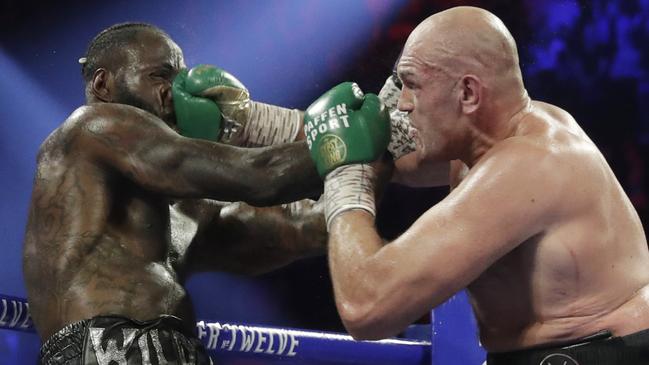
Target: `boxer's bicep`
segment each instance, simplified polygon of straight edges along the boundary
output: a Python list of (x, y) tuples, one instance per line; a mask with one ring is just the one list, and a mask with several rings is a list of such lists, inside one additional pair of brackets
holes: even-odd
[(374, 265), (387, 273), (383, 281), (377, 311), (384, 313), (378, 316), (394, 322), (393, 329), (402, 328), (431, 308), (437, 306), (468, 285), (499, 259), (530, 237), (541, 232), (548, 213), (553, 209), (552, 198), (545, 196), (545, 189), (553, 185), (552, 178), (546, 172), (547, 167), (530, 168), (529, 161), (539, 162), (538, 157), (528, 161), (525, 157), (516, 161), (509, 159), (490, 162), (479, 168), (484, 171), (474, 171), (445, 199), (430, 209), (415, 222), (405, 233), (382, 249), (373, 257)]
[[(520, 153), (508, 155), (504, 158), (493, 158), (473, 171), (450, 193), (448, 197), (432, 208), (413, 225), (412, 233), (422, 241), (430, 254), (427, 260), (433, 264), (428, 266), (434, 275), (443, 283), (449, 284), (453, 292), (464, 288), (496, 261), (529, 238), (539, 233), (543, 230), (547, 215), (554, 207), (553, 196), (547, 192), (554, 184), (552, 175), (547, 173), (548, 167), (543, 165), (543, 158), (532, 153), (519, 151)], [(422, 260), (421, 267), (425, 267), (426, 263)]]

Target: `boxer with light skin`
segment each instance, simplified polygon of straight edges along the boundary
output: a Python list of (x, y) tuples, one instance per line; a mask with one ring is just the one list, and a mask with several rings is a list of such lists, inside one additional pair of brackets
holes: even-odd
[[(94, 39), (83, 62), (87, 104), (77, 110), (41, 144), (25, 238), (23, 269), (32, 319), (44, 344), (40, 360), (46, 364), (150, 364), (211, 363), (195, 335), (195, 320), (190, 301), (182, 285), (191, 273), (205, 270), (257, 274), (285, 265), (297, 259), (325, 253), (326, 235), (320, 204), (302, 203), (298, 210), (264, 206), (290, 202), (318, 195), (322, 185), (308, 156), (306, 143), (302, 142), (252, 149), (185, 137), (175, 132), (178, 128), (171, 85), (185, 66), (180, 48), (163, 31), (148, 24), (125, 24), (111, 27)], [(256, 141), (240, 141), (251, 144), (292, 142), (299, 127), (287, 128), (284, 136), (253, 132)], [(183, 102), (197, 102), (220, 114), (214, 102), (188, 95)], [(301, 118), (301, 113), (262, 105), (268, 118), (268, 110)], [(252, 122), (260, 128), (271, 120)], [(184, 105), (184, 112), (192, 112), (193, 106)]]
[[(338, 311), (348, 331), (357, 339), (378, 339), (395, 335), (421, 316), (466, 287), (479, 325), (481, 344), (489, 351), (488, 364), (545, 364), (542, 357), (562, 353), (581, 364), (647, 364), (649, 343), (649, 255), (645, 235), (637, 214), (602, 154), (569, 113), (548, 103), (531, 100), (523, 85), (515, 41), (500, 19), (483, 9), (459, 6), (433, 15), (417, 26), (408, 39), (397, 72), (404, 86), (397, 107), (410, 115), (420, 160), (452, 164), (448, 179), (431, 183), (451, 185), (450, 195), (424, 213), (404, 234), (388, 244), (377, 234), (372, 206), (344, 210), (329, 218), (329, 260)], [(377, 180), (366, 172), (359, 179), (371, 191)]]

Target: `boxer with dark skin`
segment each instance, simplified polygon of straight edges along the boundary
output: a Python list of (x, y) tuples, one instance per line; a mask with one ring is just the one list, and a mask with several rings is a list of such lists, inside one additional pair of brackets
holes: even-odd
[[(292, 143), (265, 148), (247, 149), (183, 137), (176, 132), (171, 93), (172, 81), (181, 68), (185, 67), (181, 50), (166, 34), (152, 26), (133, 26), (125, 44), (105, 52), (86, 84), (87, 104), (74, 111), (42, 144), (39, 153), (24, 246), (24, 274), (32, 318), (44, 343), (65, 326), (97, 316), (118, 316), (144, 322), (167, 314), (179, 317), (186, 328), (194, 328), (195, 322), (190, 301), (183, 287), (183, 282), (189, 273), (202, 270), (223, 270), (242, 273), (260, 273), (288, 263), (295, 259), (324, 252), (326, 240), (323, 218), (318, 204), (308, 206), (298, 215), (292, 215), (278, 207), (258, 208), (242, 203), (220, 203), (216, 201), (244, 201), (255, 206), (269, 206), (318, 195), (322, 184), (308, 155), (306, 143)], [(175, 355), (165, 352), (156, 356), (171, 363)], [(150, 336), (150, 361), (154, 362), (154, 339)], [(145, 362), (142, 348), (142, 359), (124, 355), (132, 363)]]

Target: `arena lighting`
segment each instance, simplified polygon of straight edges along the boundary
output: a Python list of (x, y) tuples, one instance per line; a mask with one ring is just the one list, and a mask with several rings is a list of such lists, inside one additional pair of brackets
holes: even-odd
[[(6, 49), (0, 48), (0, 98), (2, 105), (0, 116), (0, 183), (0, 208), (0, 234), (4, 247), (0, 260), (0, 274), (3, 290), (19, 295), (24, 295), (22, 272), (22, 242), (27, 216), (28, 202), (30, 197), (38, 147), (46, 137), (67, 115), (71, 111), (61, 105), (48, 94), (34, 75), (27, 72), (28, 68), (9, 55)], [(0, 365), (33, 363), (40, 346), (39, 341), (35, 341), (20, 331), (0, 330)], [(24, 310), (25, 306), (19, 306), (17, 310)]]
[(0, 198), (2, 202), (0, 210), (0, 232), (5, 248), (0, 259), (0, 275), (2, 275), (3, 290), (19, 295), (24, 293), (22, 282), (22, 242), (27, 216), (27, 210), (35, 168), (37, 151), (41, 143), (54, 128), (62, 122), (71, 111), (61, 105), (49, 94), (45, 92), (40, 82), (34, 75), (29, 73), (29, 69), (7, 53), (6, 49), (0, 47), (0, 98), (2, 105), (0, 113), (0, 184)]
[(329, 1), (281, 1), (260, 3), (249, 1), (228, 1), (222, 2), (200, 1), (187, 4), (200, 27), (189, 30), (193, 25), (185, 24), (173, 34), (181, 46), (185, 48), (187, 63), (202, 62), (212, 62), (236, 75), (250, 90), (253, 99), (278, 104), (304, 108), (314, 99), (330, 87), (344, 80), (331, 80), (332, 76), (362, 55), (374, 32), (389, 25), (391, 20), (396, 17), (400, 8), (407, 4), (406, 0), (386, 1), (360, 1), (333, 0)]

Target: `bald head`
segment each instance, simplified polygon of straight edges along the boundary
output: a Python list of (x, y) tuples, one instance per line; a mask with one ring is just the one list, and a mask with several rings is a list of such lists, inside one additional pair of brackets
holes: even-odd
[(415, 57), (414, 61), (428, 67), (440, 70), (452, 74), (463, 74), (470, 73), (486, 79), (496, 77), (500, 78), (509, 75), (520, 78), (520, 72), (516, 45), (510, 33), (500, 19), (493, 14), (483, 9), (463, 6), (452, 8), (429, 17), (416, 27), (408, 39), (404, 51), (404, 58)]
[(509, 133), (511, 118), (531, 102), (523, 85), (515, 42), (501, 20), (488, 11), (473, 7), (456, 7), (430, 16), (415, 28), (408, 38), (398, 65), (398, 74), (404, 84), (398, 105), (400, 110), (408, 112), (413, 126), (418, 130), (422, 156), (451, 160), (459, 158), (470, 159), (471, 150), (462, 149), (473, 144), (472, 138), (481, 134), (481, 140), (490, 140)]

